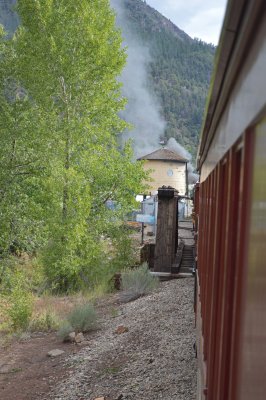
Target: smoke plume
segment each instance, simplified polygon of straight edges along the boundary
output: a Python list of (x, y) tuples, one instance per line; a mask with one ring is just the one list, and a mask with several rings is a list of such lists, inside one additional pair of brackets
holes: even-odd
[(148, 48), (140, 44), (139, 40), (136, 36), (130, 29), (130, 23), (127, 19), (122, 0), (111, 0), (111, 6), (115, 9), (117, 24), (122, 31), (122, 34), (127, 53), (127, 64), (122, 74), (121, 79), (123, 85), (122, 94), (129, 100), (125, 109), (120, 116), (133, 125), (133, 129), (123, 134), (124, 140), (132, 139), (134, 151), (136, 157), (140, 157), (155, 150), (159, 147), (160, 136), (163, 136), (166, 123), (160, 115), (160, 106), (148, 89), (147, 84), (148, 79), (147, 68), (151, 59)]
[(174, 151), (175, 152), (182, 157), (188, 160), (189, 161), (192, 159), (191, 154), (182, 146), (173, 138), (170, 138), (167, 143), (166, 147), (170, 150)]
[[(158, 149), (161, 137), (163, 137), (166, 124), (160, 114), (160, 105), (156, 100), (154, 95), (151, 94), (147, 86), (148, 78), (147, 69), (151, 60), (148, 48), (138, 42), (141, 40), (135, 35), (130, 28), (130, 21), (128, 21), (123, 3), (123, 0), (111, 0), (111, 6), (115, 9), (117, 26), (122, 30), (122, 34), (127, 53), (127, 63), (120, 78), (123, 85), (122, 94), (129, 100), (125, 109), (120, 116), (133, 125), (133, 129), (126, 132), (123, 136), (124, 140), (132, 139), (133, 143), (134, 153), (137, 158)], [(191, 163), (191, 156), (189, 152), (177, 142), (174, 138), (170, 138), (167, 143), (166, 147), (174, 151), (188, 160), (188, 179), (189, 183), (195, 183), (198, 179), (198, 175), (192, 172), (194, 169)]]
[(173, 138), (170, 138), (167, 143), (166, 147), (170, 150), (174, 151), (175, 152), (189, 161), (187, 165), (188, 175), (188, 183), (191, 184), (195, 184), (199, 179), (199, 175), (193, 172), (194, 170), (191, 160), (192, 157), (190, 153)]

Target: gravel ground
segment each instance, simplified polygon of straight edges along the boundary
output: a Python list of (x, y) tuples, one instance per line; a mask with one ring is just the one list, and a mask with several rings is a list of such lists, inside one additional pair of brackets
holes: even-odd
[[(195, 339), (193, 304), (193, 278), (187, 278), (160, 283), (160, 288), (150, 295), (140, 298), (130, 303), (117, 305), (116, 309), (101, 321), (101, 329), (89, 339), (88, 346), (84, 347), (77, 355), (73, 355), (64, 361), (70, 368), (69, 376), (52, 390), (43, 400), (92, 400), (102, 396), (105, 400), (156, 400), (160, 399), (169, 400), (194, 400), (196, 396), (196, 361), (193, 346)], [(114, 332), (121, 325), (126, 328), (124, 333), (118, 334)]]

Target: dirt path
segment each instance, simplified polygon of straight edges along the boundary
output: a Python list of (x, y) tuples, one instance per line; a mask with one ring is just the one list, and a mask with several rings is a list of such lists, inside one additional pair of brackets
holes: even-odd
[(1, 348), (0, 355), (0, 396), (1, 400), (16, 400), (14, 399), (27, 400), (36, 399), (41, 393), (49, 391), (52, 384), (63, 376), (63, 372), (60, 365), (62, 361), (59, 359), (52, 359), (47, 357), (47, 352), (53, 348), (61, 348), (69, 353), (77, 351), (74, 346), (70, 347), (66, 345), (62, 345), (55, 336), (54, 334), (49, 334), (45, 335), (39, 335), (39, 337), (32, 337), (19, 340)]
[[(57, 339), (55, 334), (49, 334), (22, 340), (0, 350), (1, 363), (0, 386), (0, 400), (51, 400), (91, 400), (102, 396), (107, 400), (156, 400), (161, 399), (194, 400), (196, 389), (196, 362), (192, 344), (195, 342), (194, 331), (193, 298), (193, 278), (164, 282), (157, 291), (150, 295), (130, 303), (119, 305), (117, 295), (100, 302), (98, 308), (101, 320), (101, 329), (86, 336), (87, 342), (80, 347), (73, 344), (63, 344)], [(66, 352), (57, 358), (53, 359), (47, 357), (47, 352), (56, 347)], [(125, 328), (122, 334), (115, 333), (119, 325)]]
[[(53, 386), (72, 371), (65, 361), (67, 357), (72, 356), (76, 354), (88, 345), (89, 341), (98, 335), (98, 331), (85, 335), (86, 341), (80, 345), (69, 343), (63, 343), (57, 336), (55, 332), (49, 333), (40, 333), (30, 334), (25, 332), (20, 339), (6, 339), (0, 336), (0, 400), (34, 400), (40, 398), (46, 393), (50, 391)], [(103, 318), (105, 316), (110, 317), (117, 301), (117, 295), (111, 295), (104, 301), (99, 301), (97, 306), (99, 315)], [(59, 349), (65, 351), (62, 356), (55, 358), (48, 357), (47, 353), (54, 349)]]
[[(0, 350), (0, 400), (34, 400), (38, 398), (43, 394), (50, 391), (53, 386), (69, 372), (67, 367), (63, 364), (66, 356), (77, 354), (82, 349), (74, 344), (63, 344), (56, 336), (55, 333), (41, 334), (24, 338), (18, 341), (14, 341), (5, 346), (2, 346)], [(48, 357), (47, 354), (51, 349), (60, 349), (66, 352), (61, 357), (55, 358)]]

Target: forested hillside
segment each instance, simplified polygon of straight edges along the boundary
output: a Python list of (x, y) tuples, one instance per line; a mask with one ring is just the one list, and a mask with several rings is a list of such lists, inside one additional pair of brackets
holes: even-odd
[(151, 58), (148, 68), (149, 88), (159, 99), (162, 114), (167, 123), (165, 134), (167, 138), (173, 137), (195, 157), (207, 93), (211, 75), (215, 46), (191, 38), (158, 12), (141, 0), (124, 0), (126, 19), (130, 21), (131, 29), (143, 44), (149, 47)]

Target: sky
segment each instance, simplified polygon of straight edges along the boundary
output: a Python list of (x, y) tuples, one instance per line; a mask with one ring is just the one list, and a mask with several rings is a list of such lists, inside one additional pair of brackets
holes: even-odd
[(146, 0), (146, 3), (157, 10), (162, 14), (173, 22), (177, 26), (193, 38), (198, 38), (208, 43), (218, 44), (219, 37), (226, 6), (226, 0)]

